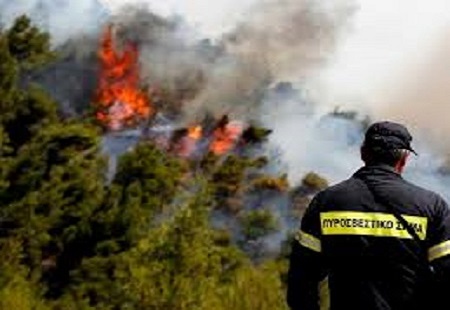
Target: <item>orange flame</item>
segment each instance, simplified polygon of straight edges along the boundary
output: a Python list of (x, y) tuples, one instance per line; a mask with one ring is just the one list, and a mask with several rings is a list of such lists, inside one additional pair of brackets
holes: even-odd
[(202, 136), (203, 129), (202, 128), (200, 125), (196, 125), (198, 126), (193, 126), (189, 128), (188, 129), (188, 137), (195, 140), (199, 140)]
[(117, 130), (127, 126), (134, 125), (140, 121), (147, 119), (153, 112), (150, 100), (146, 94), (139, 87), (139, 81), (140, 83), (138, 60), (139, 55), (137, 47), (133, 44), (128, 43), (121, 54), (115, 50), (113, 39), (113, 31), (112, 26), (109, 26), (102, 37), (100, 49), (98, 53), (100, 64), (100, 73), (99, 84), (96, 93), (97, 112), (95, 117), (103, 124), (110, 129)]
[(188, 127), (186, 136), (182, 138), (179, 144), (178, 148), (176, 152), (178, 156), (183, 157), (190, 157), (196, 150), (198, 141), (202, 138), (203, 134), (203, 130), (201, 126), (197, 125), (197, 126)]
[(219, 127), (213, 132), (213, 139), (209, 147), (210, 151), (216, 155), (221, 155), (226, 153), (233, 149), (237, 143), (243, 131), (243, 124), (239, 122), (229, 122)]

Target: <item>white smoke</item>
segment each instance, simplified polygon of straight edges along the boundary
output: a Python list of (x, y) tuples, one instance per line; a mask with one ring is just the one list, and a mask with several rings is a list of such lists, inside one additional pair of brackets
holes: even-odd
[(229, 32), (236, 24), (245, 19), (248, 15), (248, 11), (251, 6), (261, 2), (261, 0), (216, 0), (212, 2), (209, 0), (167, 0), (163, 1), (155, 0), (101, 0), (101, 2), (113, 12), (120, 12), (123, 7), (127, 5), (134, 4), (144, 5), (148, 9), (153, 12), (166, 17), (177, 15), (181, 16), (197, 31), (203, 36), (214, 39), (219, 37), (225, 33)]
[[(355, 16), (351, 33), (341, 43), (334, 58), (333, 64), (321, 72), (316, 81), (317, 100), (326, 106), (339, 105), (366, 111), (379, 118), (389, 118), (407, 123), (417, 132), (433, 133), (435, 138), (447, 134), (450, 129), (446, 117), (450, 109), (448, 98), (450, 98), (450, 71), (445, 69), (450, 51), (449, 39), (450, 13), (450, 2), (443, 0), (422, 1), (400, 0), (392, 1), (388, 0), (376, 1), (358, 0), (360, 7)], [(441, 151), (443, 142), (439, 139), (433, 146)]]
[[(252, 115), (255, 108), (252, 104), (257, 94), (271, 82), (276, 82), (284, 79), (303, 80), (308, 79), (311, 74), (326, 63), (345, 29), (348, 20), (353, 8), (352, 1), (326, 1), (322, 2), (311, 0), (267, 0), (256, 3), (241, 21), (237, 23), (233, 30), (223, 35), (220, 41), (229, 55), (208, 72), (208, 82), (205, 88), (195, 100), (189, 104), (189, 109), (185, 112), (195, 114), (206, 107), (210, 107), (216, 103), (223, 103), (222, 112), (240, 115)], [(219, 106), (214, 107), (220, 111)]]
[(21, 15), (26, 14), (30, 16), (35, 23), (47, 30), (52, 34), (52, 44), (59, 45), (69, 38), (92, 33), (98, 31), (99, 27), (104, 21), (107, 15), (107, 11), (105, 7), (96, 0), (78, 0), (74, 1), (68, 0), (19, 0), (15, 1), (7, 0), (0, 0), (0, 20), (2, 24), (9, 25), (16, 18)]

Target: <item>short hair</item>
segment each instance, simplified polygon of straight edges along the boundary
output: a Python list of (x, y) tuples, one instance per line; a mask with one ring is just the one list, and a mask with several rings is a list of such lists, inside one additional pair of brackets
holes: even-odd
[(393, 149), (389, 150), (380, 148), (373, 148), (363, 145), (362, 147), (364, 151), (363, 160), (366, 164), (383, 164), (388, 165), (394, 167), (398, 162), (404, 155), (408, 154), (409, 151), (404, 149)]

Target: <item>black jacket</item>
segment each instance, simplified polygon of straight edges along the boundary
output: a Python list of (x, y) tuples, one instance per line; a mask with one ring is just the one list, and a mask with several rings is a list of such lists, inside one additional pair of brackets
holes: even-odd
[[(288, 305), (295, 310), (333, 309), (357, 310), (384, 309), (440, 309), (434, 304), (437, 297), (450, 292), (450, 211), (445, 201), (437, 194), (414, 185), (406, 181), (390, 167), (381, 165), (362, 168), (349, 179), (318, 194), (307, 209), (293, 244), (288, 277)], [(380, 196), (389, 201), (408, 222), (422, 240), (420, 244), (414, 240), (408, 232), (386, 206), (376, 203), (374, 198), (366, 183)], [(429, 295), (430, 285), (427, 281), (427, 268), (430, 263), (434, 268), (439, 287), (433, 287), (434, 296)], [(441, 309), (450, 308), (448, 304)]]

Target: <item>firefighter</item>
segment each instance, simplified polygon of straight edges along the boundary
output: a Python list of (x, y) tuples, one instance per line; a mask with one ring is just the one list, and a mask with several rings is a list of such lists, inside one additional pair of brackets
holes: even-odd
[(449, 302), (440, 307), (438, 299), (450, 291), (450, 212), (446, 202), (437, 194), (412, 184), (402, 178), (401, 174), (411, 153), (415, 153), (411, 146), (412, 137), (403, 125), (391, 122), (378, 122), (368, 128), (361, 149), (361, 157), (365, 165), (348, 180), (324, 190), (315, 196), (306, 210), (292, 246), (288, 276), (287, 302), (292, 310), (337, 309), (341, 310), (402, 309), (450, 309)]

